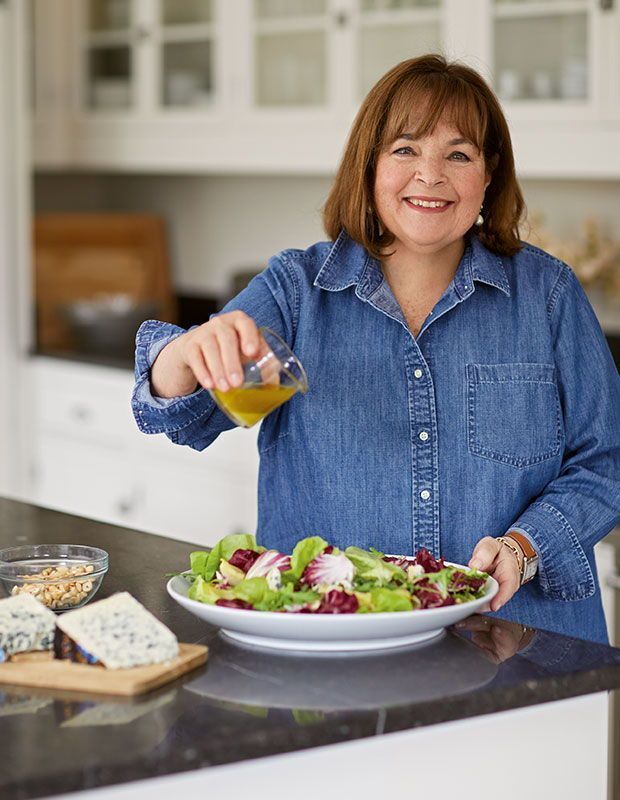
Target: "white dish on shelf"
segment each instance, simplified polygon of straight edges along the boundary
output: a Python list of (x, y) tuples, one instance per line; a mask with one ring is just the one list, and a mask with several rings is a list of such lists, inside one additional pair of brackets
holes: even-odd
[[(306, 614), (258, 611), (224, 607), (202, 603), (188, 598), (189, 583), (181, 576), (175, 576), (168, 581), (167, 591), (176, 602), (198, 617), (219, 628), (226, 637), (244, 644), (272, 649), (323, 652), (348, 652), (393, 649), (427, 641), (439, 637), (445, 628), (473, 614), (489, 610), (489, 603), (498, 591), (498, 584), (492, 577), (488, 578), (483, 597), (466, 603), (438, 608), (408, 611), (360, 614)], [(454, 564), (464, 570), (468, 568)]]

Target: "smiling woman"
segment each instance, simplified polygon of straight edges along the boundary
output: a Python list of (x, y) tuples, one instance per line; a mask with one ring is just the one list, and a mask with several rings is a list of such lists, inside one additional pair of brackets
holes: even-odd
[(348, 545), (408, 556), (424, 548), (451, 561), (489, 572), (500, 584), (491, 609), (521, 623), (602, 641), (607, 637), (593, 555), (593, 546), (615, 526), (620, 511), (620, 381), (599, 324), (571, 268), (518, 237), (524, 206), (516, 175), (509, 131), (499, 103), (481, 76), (467, 67), (431, 54), (395, 65), (368, 94), (354, 122), (323, 216), (329, 241), (281, 252), (222, 312), (191, 331), (150, 320), (138, 331), (133, 408), (141, 431), (166, 434), (173, 442), (202, 450), (233, 425), (205, 390), (239, 390), (245, 365), (262, 347), (259, 325), (275, 331), (294, 352), (306, 370), (310, 392), (296, 395), (264, 418), (259, 437), (258, 539), (266, 548), (289, 553), (296, 540), (319, 534), (341, 549)]

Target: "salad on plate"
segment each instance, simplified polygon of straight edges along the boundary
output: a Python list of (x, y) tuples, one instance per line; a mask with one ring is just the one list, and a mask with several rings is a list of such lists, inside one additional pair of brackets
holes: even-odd
[(209, 551), (196, 551), (190, 554), (190, 571), (181, 574), (191, 583), (188, 593), (190, 599), (208, 604), (237, 609), (308, 614), (355, 614), (421, 610), (461, 604), (484, 597), (487, 573), (448, 564), (422, 547), (414, 557), (387, 555), (373, 548), (366, 550), (353, 546), (340, 550), (318, 536), (307, 537), (297, 542), (290, 555), (258, 545), (253, 534), (235, 534), (224, 537)]

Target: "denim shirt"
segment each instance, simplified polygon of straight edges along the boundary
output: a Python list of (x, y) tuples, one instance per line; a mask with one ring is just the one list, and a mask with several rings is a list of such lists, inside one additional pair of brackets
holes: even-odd
[[(498, 616), (600, 642), (607, 639), (592, 547), (619, 521), (620, 380), (599, 323), (574, 273), (562, 262), (528, 243), (513, 258), (494, 255), (472, 233), (454, 278), (414, 338), (377, 261), (343, 232), (335, 242), (318, 243), (305, 250), (283, 250), (223, 311), (243, 310), (259, 324), (272, 328), (291, 346), (307, 371), (310, 391), (296, 396), (264, 419), (259, 433), (258, 538), (263, 545), (289, 552), (299, 538), (319, 534), (336, 546), (375, 547), (387, 553), (410, 554), (422, 547), (466, 565), (479, 538), (518, 530), (528, 537), (540, 556), (538, 575), (505, 605)], [(202, 450), (232, 425), (203, 388), (188, 396), (164, 400), (151, 396), (148, 371), (161, 349), (184, 330), (166, 323), (147, 321), (138, 331), (133, 409), (139, 428), (145, 433), (163, 433), (175, 443)]]

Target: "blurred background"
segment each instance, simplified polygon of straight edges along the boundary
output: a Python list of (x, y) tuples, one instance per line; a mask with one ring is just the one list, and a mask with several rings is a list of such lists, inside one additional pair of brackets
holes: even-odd
[(283, 248), (307, 246), (324, 237), (320, 214), (355, 111), (370, 86), (399, 60), (435, 50), (479, 69), (497, 91), (511, 125), (519, 175), (530, 212), (522, 236), (562, 257), (578, 272), (617, 357), (620, 321), (620, 0), (0, 0), (0, 366), (5, 379), (0, 387), (0, 491), (91, 517), (207, 544), (234, 530), (252, 530), (255, 523), (256, 431), (233, 431), (202, 455), (138, 433), (129, 411), (133, 341), (138, 322), (151, 316), (187, 326), (204, 321)]

